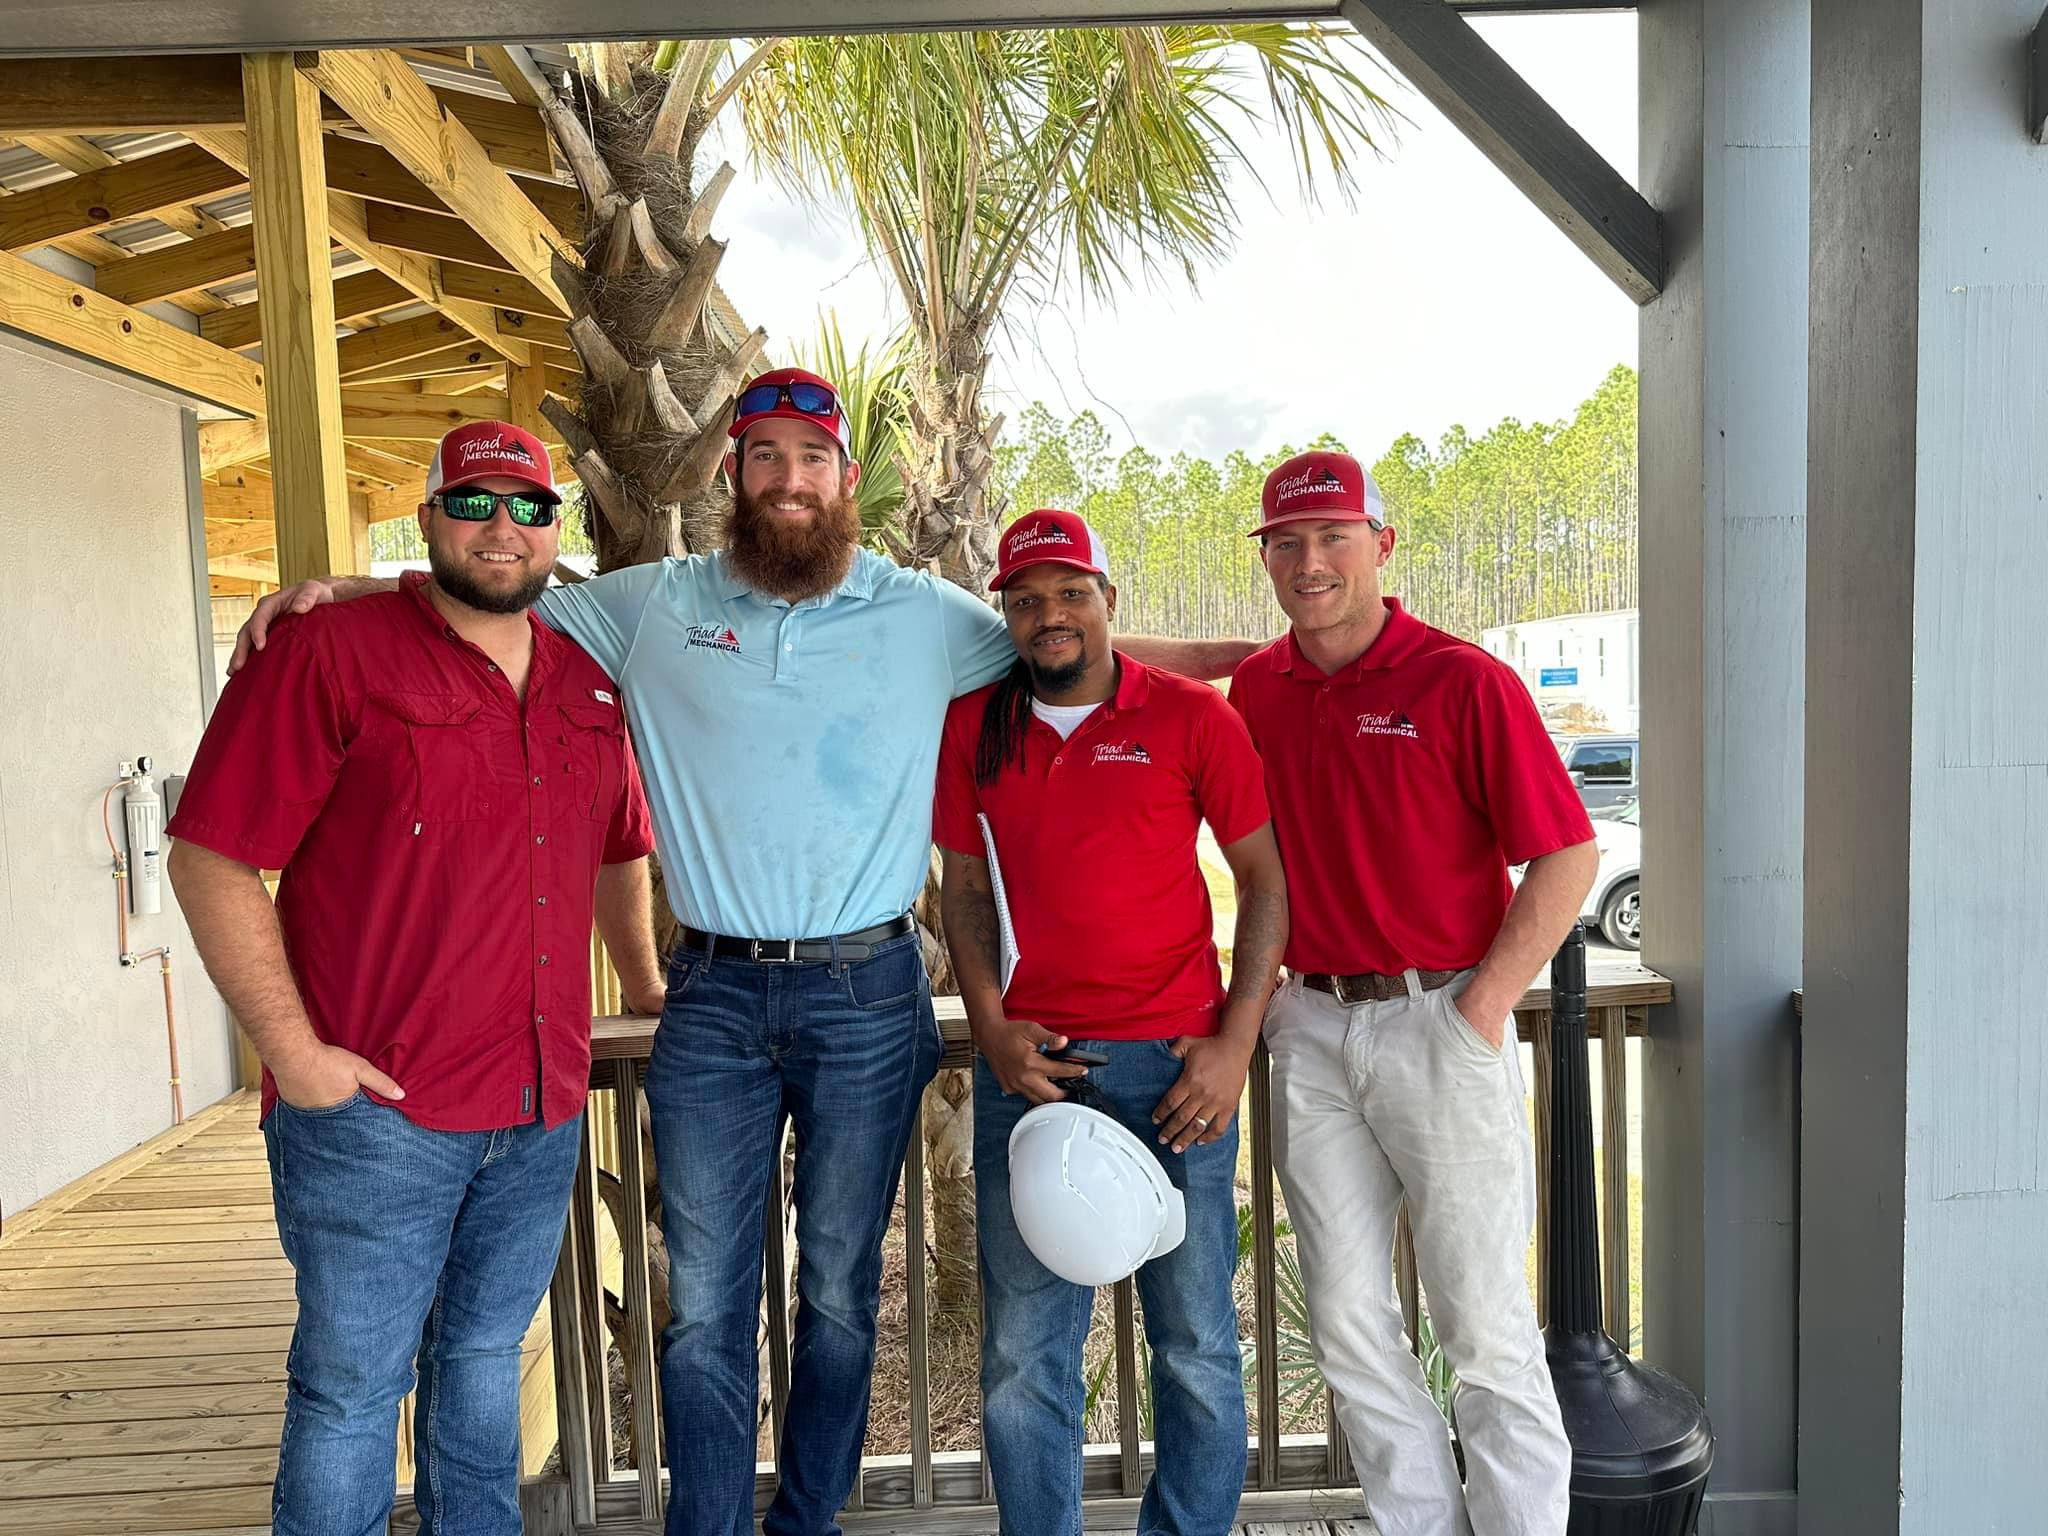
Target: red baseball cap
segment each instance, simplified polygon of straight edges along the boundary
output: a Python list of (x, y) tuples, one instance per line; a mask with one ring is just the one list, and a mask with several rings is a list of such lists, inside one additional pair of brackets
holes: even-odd
[(998, 569), (988, 589), (1000, 592), (1018, 571), (1038, 564), (1058, 564), (1099, 575), (1107, 575), (1107, 551), (1100, 537), (1078, 514), (1058, 509), (1038, 509), (1016, 520), (1001, 536), (998, 547)]
[(502, 477), (518, 480), (558, 504), (562, 498), (554, 483), (549, 450), (536, 435), (501, 420), (465, 423), (445, 434), (438, 444), (427, 475), (425, 495), (429, 501), (443, 491), (460, 488), (487, 478)]
[(1265, 480), (1262, 498), (1263, 522), (1252, 533), (1253, 538), (1285, 523), (1302, 520), (1335, 521), (1355, 520), (1365, 522), (1376, 532), (1386, 527), (1383, 500), (1375, 480), (1351, 454), (1317, 449), (1297, 455), (1277, 466)]
[[(735, 417), (728, 434), (737, 443), (751, 426), (767, 418), (786, 418), (825, 428), (834, 438), (851, 461), (850, 428), (838, 389), (823, 377), (799, 368), (787, 368), (768, 371), (749, 381), (737, 395)], [(822, 409), (805, 409), (804, 404), (815, 400)], [(765, 404), (749, 401), (759, 391)]]

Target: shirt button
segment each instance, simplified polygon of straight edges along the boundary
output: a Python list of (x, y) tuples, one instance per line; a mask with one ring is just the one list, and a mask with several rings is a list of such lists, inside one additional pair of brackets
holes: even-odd
[(1054, 761), (1054, 766), (1058, 766), (1062, 765), (1064, 760), (1063, 757), (1056, 757)]
[(541, 776), (536, 775), (532, 781), (535, 786), (540, 786), (543, 781)]
[(494, 663), (487, 663), (487, 670), (493, 673), (497, 673), (499, 670), (498, 666)]
[(549, 955), (543, 954), (538, 957), (538, 964), (543, 967), (549, 964)]
[(537, 905), (545, 907), (548, 903), (548, 899), (545, 895), (537, 896)]
[(534, 840), (537, 845), (542, 845), (546, 842), (545, 834), (541, 834), (536, 836)]
[(793, 643), (786, 643), (784, 648), (786, 652), (793, 652)]
[(541, 1013), (536, 1013), (535, 1018), (536, 1025), (545, 1023), (545, 1015)]

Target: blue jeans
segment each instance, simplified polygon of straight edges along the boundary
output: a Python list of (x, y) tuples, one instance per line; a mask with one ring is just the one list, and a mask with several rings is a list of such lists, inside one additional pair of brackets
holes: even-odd
[[(1158, 1143), (1151, 1112), (1182, 1070), (1167, 1041), (1076, 1041), (1072, 1044), (1107, 1054), (1110, 1062), (1088, 1074), (1127, 1125), (1157, 1157), (1186, 1203), (1186, 1237), (1180, 1246), (1142, 1266), (1136, 1277), (1150, 1353), (1155, 1469), (1138, 1510), (1138, 1536), (1222, 1536), (1233, 1528), (1246, 1468), (1247, 1432), (1233, 1287), (1237, 1238), (1234, 1177), (1238, 1137), (1235, 1121), (1227, 1136), (1176, 1155)], [(1003, 1536), (1080, 1536), (1084, 1393), (1081, 1364), (1095, 1293), (1052, 1274), (1033, 1256), (1016, 1228), (1010, 1205), (1008, 1140), (1031, 1101), (1003, 1093), (985, 1060), (975, 1066), (974, 1126), (981, 1278), (985, 1311), (981, 1375), (984, 1428)]]
[(280, 1101), (263, 1125), (281, 1244), (295, 1271), (298, 1315), (287, 1363), (288, 1386), (272, 1517), (276, 1536), (383, 1536), (394, 1497), (398, 1405), (417, 1377), (415, 1495), (423, 1536), (519, 1536), (519, 1348), (549, 1282), (557, 1258), (580, 1144), (579, 1120), (548, 1130), (536, 1123), (482, 1133), (427, 1130), (358, 1093), (334, 1108), (304, 1112)]
[(746, 1536), (753, 1531), (757, 1405), (757, 1320), (762, 1296), (765, 1199), (785, 1120), (794, 1121), (798, 1304), (794, 1323), (791, 1390), (778, 1457), (779, 1487), (762, 1526), (768, 1536), (837, 1536), (836, 1517), (858, 1474), (875, 1349), (883, 1241), (921, 1094), (938, 1067), (940, 1042), (918, 939), (914, 933), (884, 942), (862, 962), (769, 964), (677, 950), (647, 1074), (674, 1318), (665, 1333), (660, 1371), (671, 1487), (666, 1536)]

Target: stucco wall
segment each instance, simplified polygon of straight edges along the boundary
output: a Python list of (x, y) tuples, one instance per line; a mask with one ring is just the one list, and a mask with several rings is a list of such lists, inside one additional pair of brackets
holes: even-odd
[[(5, 557), (0, 562), (0, 917), (0, 1208), (10, 1214), (171, 1124), (161, 984), (154, 964), (128, 971), (117, 965), (114, 899), (99, 804), (120, 760), (147, 753), (160, 773), (187, 769), (203, 726), (182, 413), (175, 403), (84, 370), (0, 333), (0, 507), (5, 509)], [(166, 882), (163, 914), (131, 921), (132, 948), (171, 944), (187, 1113), (231, 1090), (231, 1025), (201, 969)], [(110, 814), (120, 840), (119, 795)]]

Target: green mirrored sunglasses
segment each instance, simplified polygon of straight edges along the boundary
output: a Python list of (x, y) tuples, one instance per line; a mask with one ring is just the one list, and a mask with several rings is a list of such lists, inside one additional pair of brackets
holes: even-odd
[(498, 505), (503, 504), (512, 522), (523, 527), (545, 527), (555, 522), (556, 505), (541, 496), (524, 493), (496, 493), (485, 490), (461, 489), (442, 493), (437, 499), (444, 513), (455, 520), (486, 523), (494, 516)]

